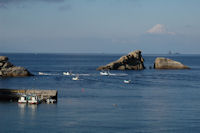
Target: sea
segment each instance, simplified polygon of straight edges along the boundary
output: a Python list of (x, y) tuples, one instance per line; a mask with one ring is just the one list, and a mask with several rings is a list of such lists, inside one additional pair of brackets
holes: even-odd
[[(45, 104), (33, 105), (19, 104), (16, 102), (4, 102), (0, 101), (0, 133), (200, 133), (200, 55), (156, 55), (150, 54), (143, 55), (145, 60), (144, 64), (147, 69), (136, 71), (132, 70), (122, 71), (109, 71), (113, 75), (107, 76), (102, 76), (96, 68), (118, 59), (123, 54), (34, 54), (4, 53), (0, 55), (8, 56), (10, 61), (17, 66), (23, 66), (36, 76), (29, 77), (7, 78), (0, 78), (0, 88), (19, 89), (56, 89), (58, 92), (58, 99), (57, 104)], [(192, 69), (182, 70), (159, 70), (151, 69), (148, 67), (152, 67), (156, 57), (166, 57), (183, 63)], [(71, 79), (78, 74), (80, 80), (75, 81)], [(70, 72), (74, 74), (69, 76), (63, 74), (63, 72)], [(123, 80), (131, 80), (130, 84), (125, 84)]]

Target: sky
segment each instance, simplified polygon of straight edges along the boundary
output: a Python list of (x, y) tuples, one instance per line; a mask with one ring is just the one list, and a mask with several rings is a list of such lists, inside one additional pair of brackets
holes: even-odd
[(200, 54), (200, 0), (0, 0), (0, 52), (29, 53), (127, 53), (138, 49), (147, 54), (165, 54), (171, 51), (186, 54)]

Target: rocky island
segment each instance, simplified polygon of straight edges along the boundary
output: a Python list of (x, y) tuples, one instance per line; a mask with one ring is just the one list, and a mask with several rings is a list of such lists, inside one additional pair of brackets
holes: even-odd
[(32, 76), (32, 75), (28, 70), (23, 67), (14, 66), (13, 64), (8, 61), (9, 60), (8, 57), (4, 56), (0, 56), (0, 77), (21, 77), (28, 76)]
[(155, 60), (154, 65), (154, 69), (191, 69), (187, 66), (186, 66), (179, 62), (166, 58), (161, 57), (157, 57)]
[(144, 64), (143, 65), (144, 60), (141, 54), (141, 51), (140, 50), (136, 50), (136, 51), (131, 52), (127, 55), (123, 56), (117, 60), (108, 64), (107, 65), (98, 67), (97, 70), (141, 70), (145, 69)]

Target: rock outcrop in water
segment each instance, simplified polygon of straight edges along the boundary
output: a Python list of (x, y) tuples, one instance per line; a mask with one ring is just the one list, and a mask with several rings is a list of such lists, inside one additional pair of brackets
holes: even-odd
[(166, 58), (161, 57), (157, 57), (155, 60), (154, 65), (154, 69), (191, 69), (187, 66), (186, 66), (179, 62)]
[(8, 61), (9, 60), (8, 57), (4, 56), (0, 56), (0, 77), (21, 77), (28, 76), (32, 76), (32, 74), (26, 69), (22, 67), (18, 67), (13, 65), (13, 64)]
[(127, 55), (123, 56), (117, 60), (108, 64), (104, 66), (100, 66), (100, 67), (96, 69), (99, 70), (140, 70), (145, 69), (144, 64), (143, 65), (144, 60), (141, 54), (141, 51), (139, 50), (134, 51), (132, 52)]

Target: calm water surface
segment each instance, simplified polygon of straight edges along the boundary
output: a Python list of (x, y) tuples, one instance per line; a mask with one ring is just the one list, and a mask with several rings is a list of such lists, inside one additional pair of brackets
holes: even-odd
[[(95, 70), (98, 66), (107, 64), (111, 61), (118, 59), (121, 55), (75, 54), (2, 54), (9, 57), (11, 62), (16, 65), (25, 67), (37, 76), (22, 78), (0, 78), (0, 88), (25, 89), (58, 89), (58, 104), (23, 105), (12, 102), (0, 102), (0, 133), (63, 133), (118, 133), (196, 133), (200, 133), (200, 127), (200, 55), (192, 55), (164, 56), (179, 61), (193, 69), (189, 70), (160, 70), (148, 69), (149, 66), (153, 66), (153, 62), (158, 55), (144, 55), (146, 69), (141, 71), (110, 71), (116, 75), (110, 76), (100, 76), (98, 71)], [(61, 74), (68, 71), (80, 75), (80, 81), (72, 81), (72, 76), (65, 76)], [(132, 84), (124, 84), (122, 80), (131, 80)], [(38, 72), (43, 72), (50, 75), (39, 75)]]

